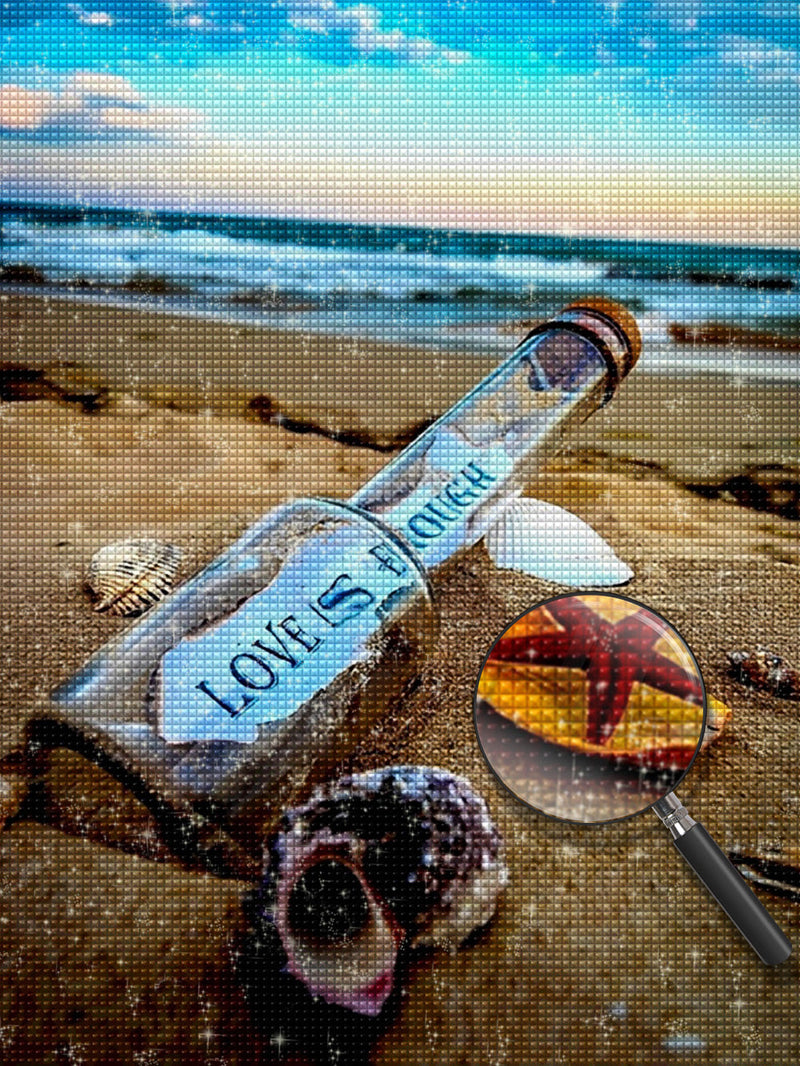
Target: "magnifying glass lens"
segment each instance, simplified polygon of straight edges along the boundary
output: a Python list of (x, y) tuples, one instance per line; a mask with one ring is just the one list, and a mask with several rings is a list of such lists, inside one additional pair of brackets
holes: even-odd
[(494, 643), (483, 666), (475, 694), (475, 724), (480, 746), (491, 768), (516, 797), (546, 815), (573, 822), (596, 823), (628, 817), (648, 807), (675, 788), (688, 770), (702, 742), (706, 710), (705, 690), (700, 672), (689, 648), (673, 627), (651, 610), (621, 596), (606, 594), (570, 594), (542, 603), (518, 619)]
[[(791, 943), (702, 825), (693, 819), (673, 792), (691, 765), (703, 741), (708, 709), (703, 680), (691, 651), (673, 627), (653, 611), (624, 597), (607, 594), (568, 594), (541, 603), (516, 620), (492, 645), (483, 666), (475, 692), (475, 723), (478, 740), (492, 771), (516, 797), (546, 816), (574, 823), (599, 823), (627, 818), (651, 806), (671, 833), (674, 845), (764, 963), (778, 965), (791, 955)], [(726, 719), (712, 699), (711, 729), (719, 729)]]

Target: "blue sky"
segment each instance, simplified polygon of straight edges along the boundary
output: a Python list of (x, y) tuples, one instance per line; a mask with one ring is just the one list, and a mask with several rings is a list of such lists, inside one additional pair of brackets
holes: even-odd
[(722, 3), (711, 0), (561, 0), (516, 4), (494, 0), (351, 3), (334, 0), (83, 0), (0, 0), (0, 119), (2, 196), (19, 198), (551, 232), (797, 245), (800, 109), (800, 4), (774, 0)]

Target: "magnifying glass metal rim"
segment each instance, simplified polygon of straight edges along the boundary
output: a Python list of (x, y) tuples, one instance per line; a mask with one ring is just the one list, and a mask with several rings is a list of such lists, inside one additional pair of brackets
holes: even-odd
[[(696, 760), (701, 749), (708, 717), (708, 703), (705, 683), (695, 655), (688, 643), (672, 624), (648, 605), (622, 594), (593, 590), (584, 590), (557, 594), (536, 603), (513, 619), (493, 641), (483, 660), (473, 691), (472, 705), (473, 709), (473, 727), (481, 753), (488, 767), (501, 786), (517, 801), (548, 820), (562, 824), (591, 828), (596, 828), (627, 821), (649, 810), (680, 786)], [(679, 777), (649, 803), (621, 816), (594, 821), (582, 821), (548, 813), (517, 794), (495, 768), (485, 749), (478, 724), (478, 703), (481, 698), (478, 692), (483, 672), (497, 642), (515, 625), (531, 613), (559, 600), (581, 598), (585, 596), (592, 596), (624, 601), (647, 612), (658, 620), (680, 640), (687, 652), (699, 679), (702, 696), (703, 717), (695, 750), (689, 762)]]

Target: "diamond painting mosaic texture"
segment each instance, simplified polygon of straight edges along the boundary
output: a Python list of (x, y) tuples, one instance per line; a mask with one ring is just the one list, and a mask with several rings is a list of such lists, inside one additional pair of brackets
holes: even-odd
[(702, 678), (687, 646), (667, 623), (639, 604), (607, 593), (595, 596), (567, 595), (531, 609), (497, 637), (480, 672), (475, 700), (476, 732), (484, 754), (497, 776), (517, 797), (543, 813), (575, 822), (592, 823), (633, 816), (678, 787), (700, 745), (706, 723), (715, 740), (725, 725), (725, 710), (715, 707), (707, 717)]
[[(486, 764), (473, 724), (473, 696), (493, 641), (531, 607), (575, 588), (591, 603), (613, 586), (673, 625), (696, 657), (716, 727), (678, 791), (792, 941), (800, 940), (800, 648), (800, 262), (797, 183), (800, 64), (798, 7), (783, 1), (635, 0), (511, 3), (171, 0), (9, 0), (0, 6), (0, 362), (2, 662), (0, 750), (0, 1061), (16, 1064), (409, 1064), (427, 1066), (800, 1065), (800, 981), (797, 959), (763, 966), (648, 814), (602, 826), (557, 823), (516, 801)], [(434, 428), (432, 423), (505, 362), (507, 369)], [(540, 743), (563, 749), (557, 727)]]

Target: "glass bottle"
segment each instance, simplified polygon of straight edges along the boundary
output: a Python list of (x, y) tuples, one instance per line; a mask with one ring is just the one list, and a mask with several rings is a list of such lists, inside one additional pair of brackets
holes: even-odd
[(555, 318), (532, 331), (505, 362), (418, 437), (348, 501), (303, 498), (267, 513), (207, 566), (90, 658), (83, 668), (57, 688), (30, 727), (30, 745), (37, 750), (63, 745), (82, 752), (128, 784), (159, 818), (166, 842), (185, 858), (210, 857), (222, 830), (254, 855), (283, 808), (350, 751), (388, 709), (396, 705), (434, 647), (436, 630), (435, 589), (437, 567), (482, 538), (569, 431), (610, 399), (639, 356), (640, 341), (635, 322), (623, 308), (601, 299), (569, 305)]

